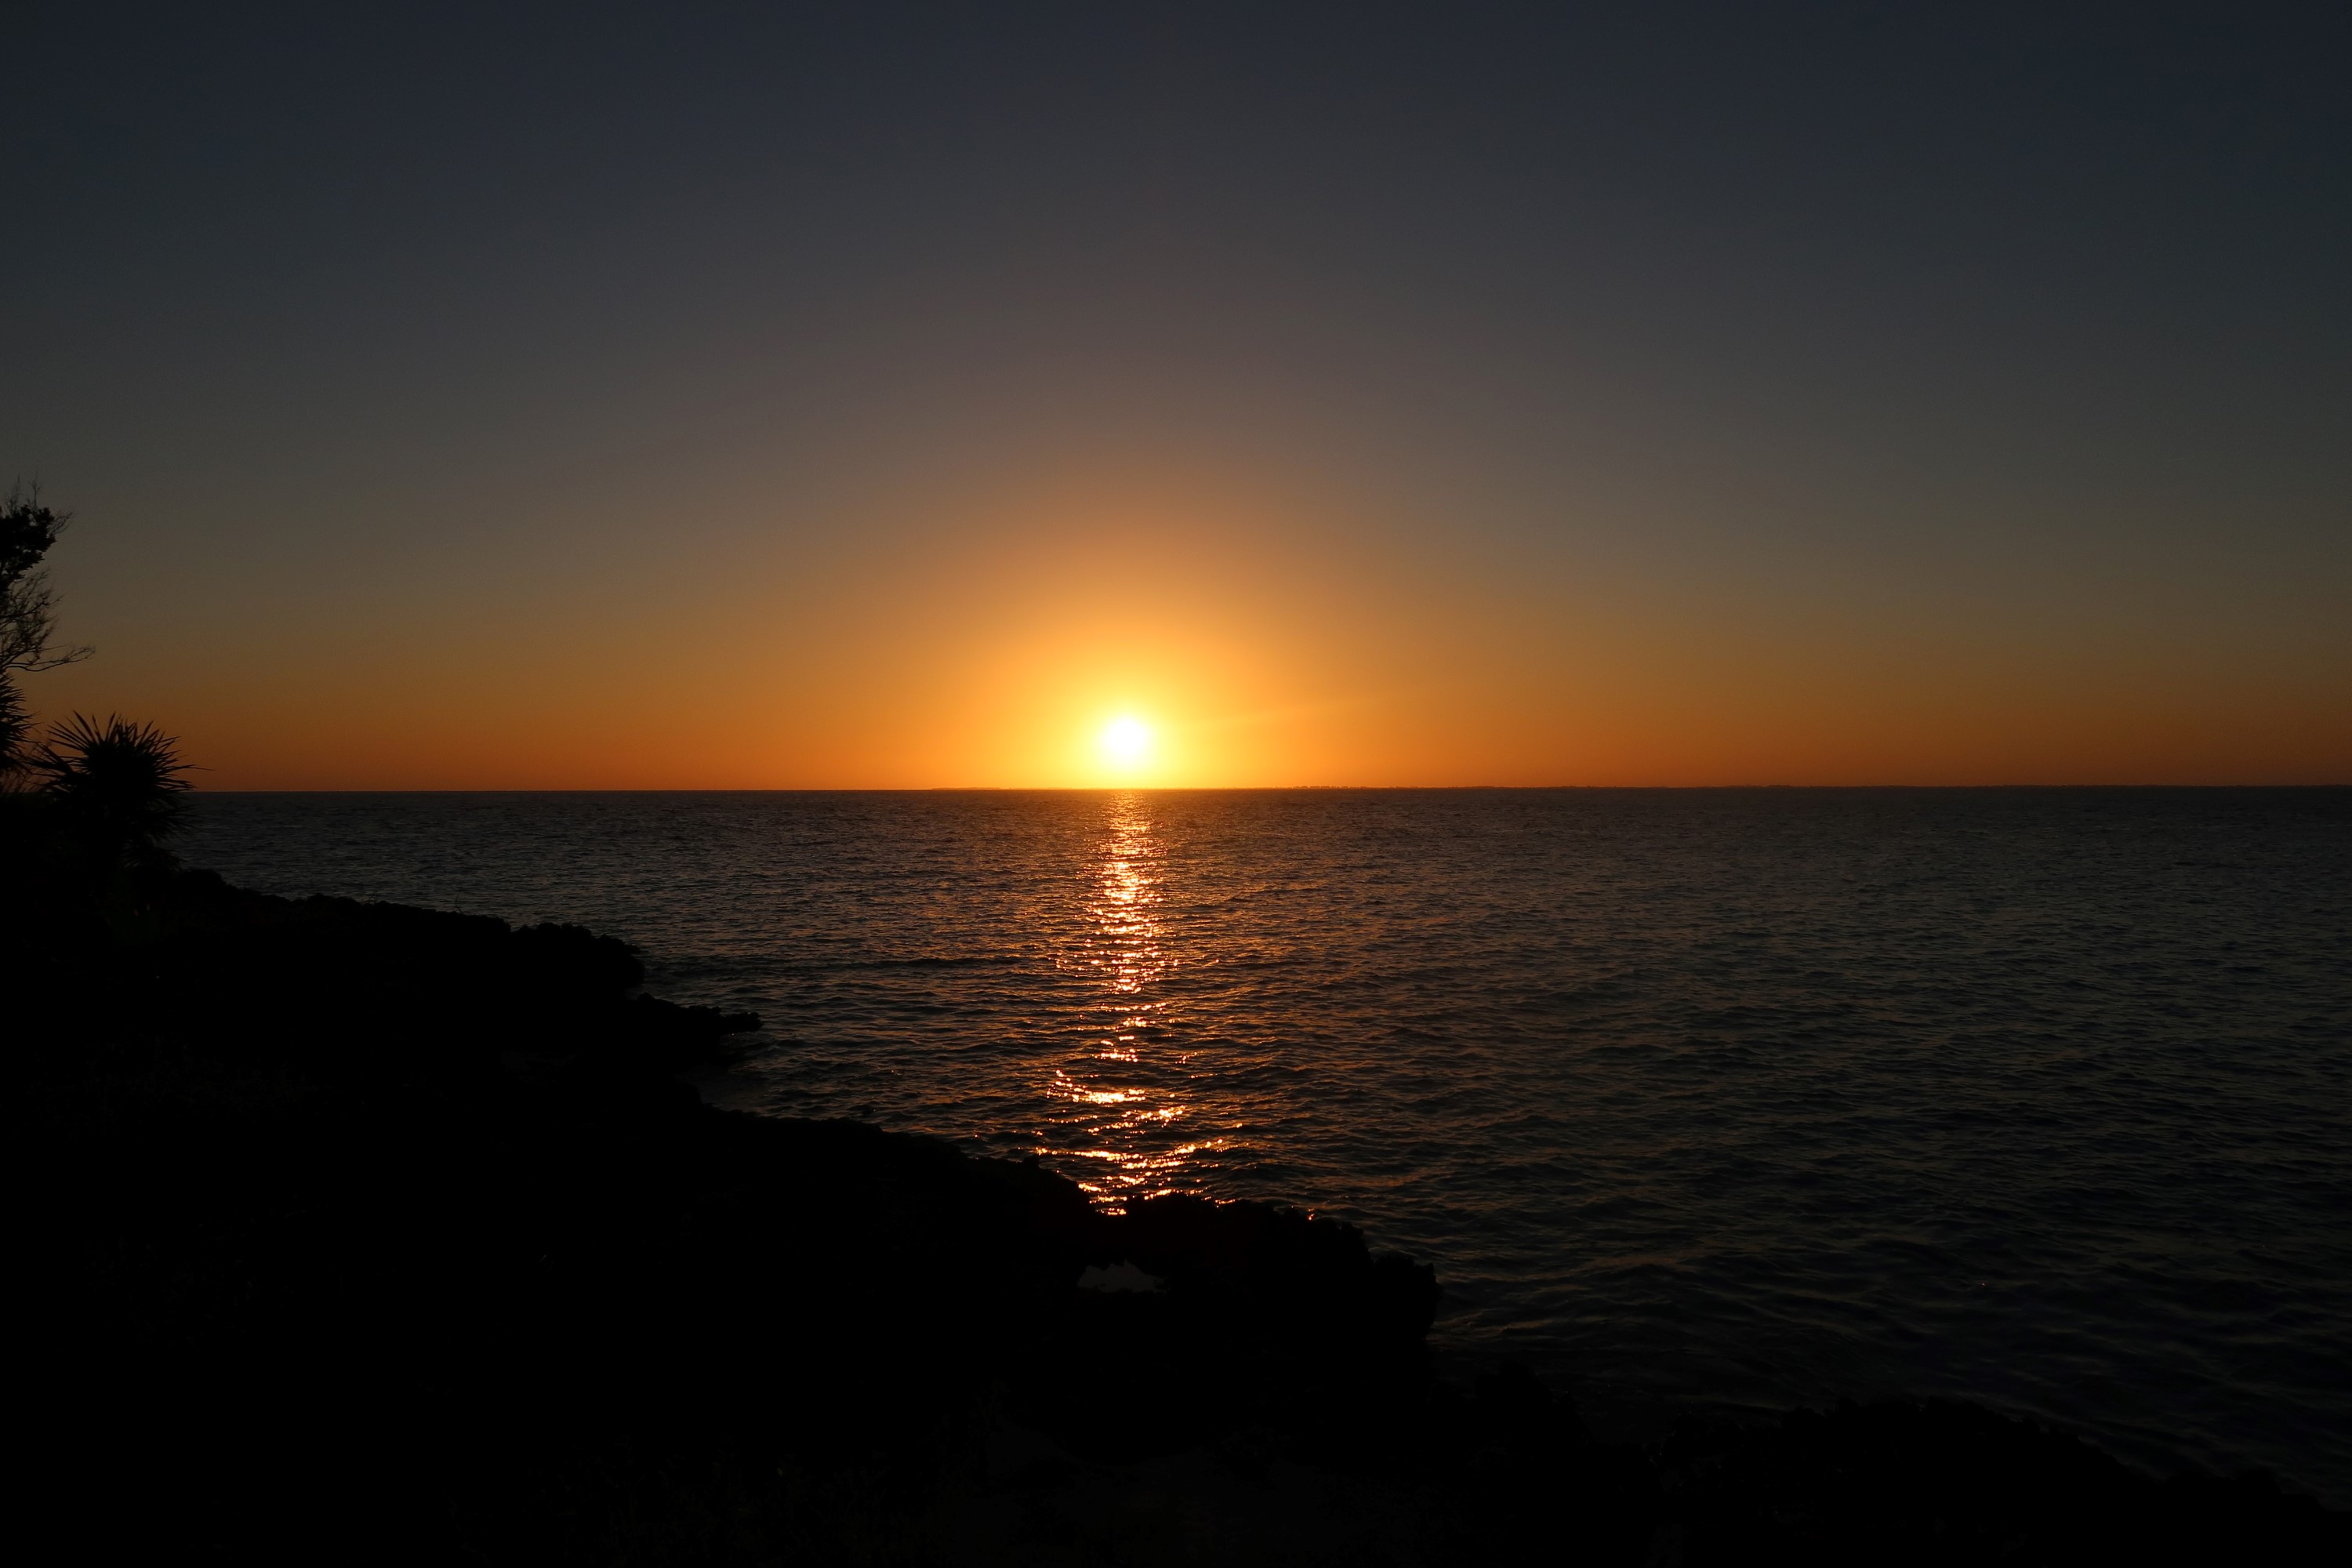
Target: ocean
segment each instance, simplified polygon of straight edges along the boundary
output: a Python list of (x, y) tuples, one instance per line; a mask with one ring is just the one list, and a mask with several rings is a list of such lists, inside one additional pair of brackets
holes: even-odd
[(638, 946), (659, 994), (761, 1013), (750, 1061), (702, 1086), (713, 1101), (775, 1115), (857, 1117), (1063, 1170), (1108, 1206), (1169, 1190), (1274, 1200), (1338, 1215), (1437, 1268), (1446, 1293), (1433, 1341), (1449, 1367), (1518, 1359), (1630, 1432), (1696, 1405), (1765, 1408), (1894, 1394), (1968, 1398), (2065, 1426), (2148, 1468), (2264, 1468), (2337, 1506), (2352, 1505), (2352, 790), (1768, 790), (196, 795), (184, 858), (271, 893), (330, 893), (588, 925)]

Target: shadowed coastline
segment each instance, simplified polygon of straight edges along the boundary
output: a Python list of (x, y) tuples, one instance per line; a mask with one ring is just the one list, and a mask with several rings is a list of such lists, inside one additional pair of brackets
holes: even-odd
[(332, 899), (279, 900), (157, 866), (89, 880), (16, 856), (31, 896), (9, 900), (31, 1249), (42, 1495), (89, 1552), (631, 1563), (1875, 1562), (2335, 1560), (2348, 1521), (2258, 1479), (2144, 1478), (2076, 1439), (1967, 1405), (1874, 1405), (1749, 1426), (1691, 1421), (1654, 1448), (1596, 1442), (1568, 1403), (1514, 1369), (1456, 1390), (1433, 1377), (1423, 1342), (1439, 1289), (1429, 1268), (1370, 1253), (1352, 1227), (1264, 1205), (1169, 1197), (1106, 1216), (1058, 1174), (848, 1122), (793, 1122), (709, 1109), (677, 1074), (721, 1060), (750, 1018), (650, 999), (626, 947), (586, 931)]

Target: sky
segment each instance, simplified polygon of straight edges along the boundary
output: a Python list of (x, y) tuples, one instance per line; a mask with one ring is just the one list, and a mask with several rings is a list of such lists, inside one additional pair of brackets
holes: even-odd
[[(2352, 11), (2326, 5), (1218, 5), (7, 7), (11, 109), (0, 138), (0, 466), (77, 516), (52, 559), (68, 635), (98, 655), (24, 683), (42, 713), (121, 711), (177, 733), (206, 789), (2352, 783)], [(1150, 731), (1131, 762), (1097, 743), (1122, 717)]]

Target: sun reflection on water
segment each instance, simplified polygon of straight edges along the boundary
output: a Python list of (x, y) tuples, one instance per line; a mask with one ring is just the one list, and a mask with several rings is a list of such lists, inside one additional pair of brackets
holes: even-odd
[(1224, 1146), (1217, 1136), (1178, 1139), (1177, 1131), (1197, 1116), (1190, 1082), (1190, 1053), (1176, 1051), (1171, 1037), (1177, 1023), (1166, 983), (1181, 965), (1163, 912), (1165, 846), (1154, 836), (1149, 796), (1131, 792), (1109, 796), (1101, 844), (1081, 883), (1082, 917), (1071, 949), (1057, 958), (1058, 967), (1090, 980), (1098, 989), (1091, 1011), (1098, 1022), (1086, 1046), (1053, 1071), (1050, 1094), (1067, 1112), (1057, 1119), (1058, 1147), (1039, 1150), (1089, 1163), (1079, 1184), (1098, 1204), (1118, 1213), (1131, 1201), (1183, 1189), (1185, 1173), (1196, 1155)]

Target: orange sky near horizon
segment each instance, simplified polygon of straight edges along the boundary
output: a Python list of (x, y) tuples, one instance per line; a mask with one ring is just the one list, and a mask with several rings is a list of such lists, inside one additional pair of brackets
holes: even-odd
[[(1759, 594), (1753, 561), (1703, 571), (1598, 546), (1465, 563), (1436, 528), (1360, 497), (1329, 500), (1258, 477), (1100, 471), (1044, 483), (870, 496), (826, 531), (824, 549), (769, 542), (749, 501), (724, 552), (617, 573), (608, 540), (584, 541), (571, 575), (516, 563), (371, 563), (343, 595), (275, 597), (249, 638), (187, 656), (148, 583), (104, 581), (72, 547), (102, 540), (96, 527), (69, 537), (58, 558), (68, 627), (100, 645), (96, 659), (27, 682), (39, 706), (152, 715), (184, 738), (204, 789), (663, 789), (2326, 783), (2352, 780), (2342, 665), (2239, 634), (2228, 668), (2194, 643), (2168, 646), (2160, 628), (2064, 613), (2066, 574), (2052, 575), (2054, 608), (2038, 616), (2011, 604), (1992, 627), (1958, 571), (1938, 586), (1822, 583)], [(1141, 766), (1116, 766), (1097, 743), (1103, 725), (1128, 714), (1150, 726), (1155, 742)]]
[[(39, 715), (120, 712), (178, 734), (207, 790), (2352, 783), (2352, 142), (2331, 24), (2281, 16), (1946, 12), (1475, 6), (1205, 9), (751, 6), (689, 17), (352, 15), (322, 7), (306, 27), (185, 9), (132, 28), (71, 6), (28, 23), (16, 121), (40, 132), (0, 140), (19, 245), (0, 248), (0, 487), (21, 477), (77, 519), (51, 556), (64, 637), (97, 657), (23, 682)], [(1143, 763), (1114, 768), (1096, 740), (1122, 713), (1155, 731)]]

